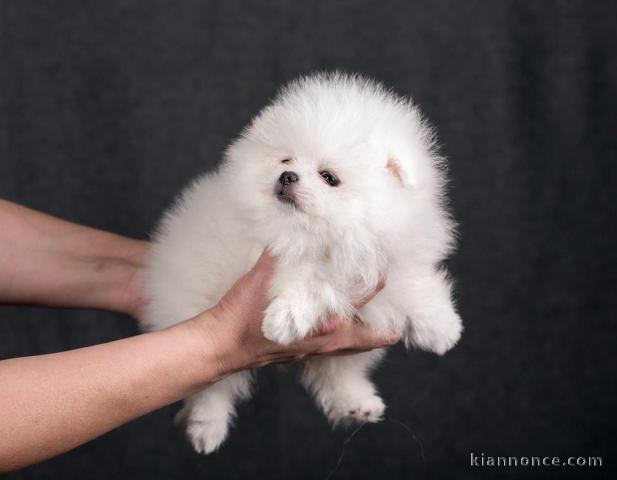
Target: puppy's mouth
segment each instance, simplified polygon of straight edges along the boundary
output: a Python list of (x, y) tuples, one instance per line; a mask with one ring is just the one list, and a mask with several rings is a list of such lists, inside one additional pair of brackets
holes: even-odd
[(282, 187), (277, 189), (275, 193), (278, 200), (282, 203), (290, 206), (296, 209), (300, 209), (296, 198), (294, 194), (284, 187)]

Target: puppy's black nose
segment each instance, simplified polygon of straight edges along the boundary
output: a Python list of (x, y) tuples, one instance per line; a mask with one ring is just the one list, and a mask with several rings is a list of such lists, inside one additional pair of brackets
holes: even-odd
[(284, 186), (293, 183), (297, 182), (299, 179), (298, 175), (294, 172), (290, 171), (284, 171), (279, 178), (279, 183)]

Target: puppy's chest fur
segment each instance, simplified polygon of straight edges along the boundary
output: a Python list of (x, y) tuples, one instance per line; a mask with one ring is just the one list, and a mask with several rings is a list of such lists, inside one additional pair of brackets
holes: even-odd
[[(385, 276), (387, 267), (370, 259), (371, 255), (363, 254), (351, 255), (349, 251), (344, 251), (342, 246), (332, 239), (329, 246), (323, 248), (319, 254), (302, 257), (293, 257), (286, 255), (279, 257), (279, 270), (276, 281), (282, 284), (291, 283), (297, 276), (304, 276), (311, 279), (316, 283), (303, 285), (307, 288), (320, 288), (324, 283), (328, 283), (339, 290), (348, 297), (351, 302), (360, 298), (375, 285), (367, 285), (367, 282), (372, 283), (374, 279)], [(370, 269), (378, 270), (374, 275), (369, 273)], [(379, 250), (375, 247), (375, 251)]]

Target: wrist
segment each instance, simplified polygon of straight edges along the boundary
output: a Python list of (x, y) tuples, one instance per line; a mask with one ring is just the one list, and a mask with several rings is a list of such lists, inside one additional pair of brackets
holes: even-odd
[(120, 258), (92, 256), (84, 257), (74, 256), (68, 259), (71, 274), (59, 295), (54, 298), (60, 299), (65, 306), (72, 307), (92, 308), (117, 312), (132, 315), (138, 311), (137, 307), (139, 295), (133, 292), (133, 285), (138, 283), (139, 268)]
[(143, 289), (143, 275), (144, 263), (139, 263), (131, 259), (123, 258), (114, 258), (104, 260), (109, 264), (111, 283), (107, 301), (109, 310), (116, 311), (136, 318), (140, 317), (147, 302), (145, 296)]
[(243, 352), (240, 346), (239, 336), (223, 321), (210, 309), (192, 318), (173, 326), (168, 330), (176, 330), (182, 339), (183, 344), (191, 353), (197, 374), (195, 381), (203, 387), (237, 371), (247, 368), (249, 363), (244, 360)]
[(141, 314), (146, 302), (143, 290), (143, 271), (146, 261), (149, 243), (107, 234), (115, 240), (103, 245), (98, 245), (90, 255), (83, 256), (75, 254), (75, 261), (80, 262), (91, 272), (92, 288), (89, 287), (91, 308), (99, 308), (129, 315), (137, 319)]

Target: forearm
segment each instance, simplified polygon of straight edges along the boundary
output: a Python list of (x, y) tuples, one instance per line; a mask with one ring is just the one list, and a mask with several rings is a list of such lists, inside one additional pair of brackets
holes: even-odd
[(0, 303), (26, 304), (65, 307), (109, 309), (133, 314), (138, 300), (131, 288), (136, 283), (133, 278), (144, 263), (147, 250), (146, 242), (131, 239), (64, 221), (59, 219), (0, 199), (0, 272)]
[[(2, 387), (0, 398), (0, 472), (12, 470), (37, 462), (69, 450), (139, 416), (183, 398), (217, 380), (233, 367), (225, 358), (235, 349), (220, 342), (221, 333), (213, 330), (206, 335), (202, 335), (203, 326), (194, 330), (188, 322), (163, 331), (141, 335), (105, 344), (49, 355), (13, 359), (0, 362), (0, 383)], [(203, 325), (217, 324), (208, 320), (206, 311), (200, 320)]]

